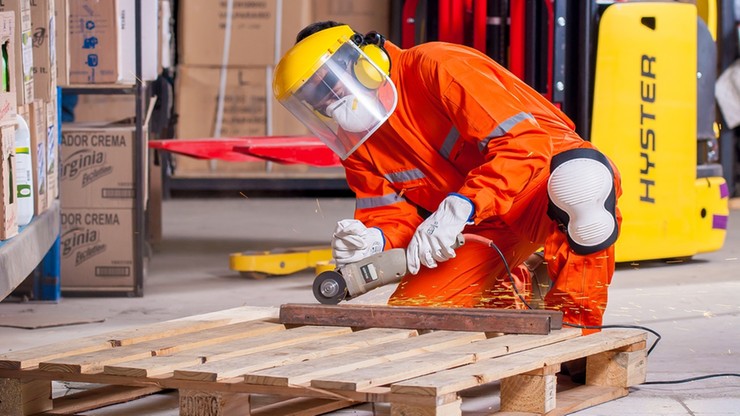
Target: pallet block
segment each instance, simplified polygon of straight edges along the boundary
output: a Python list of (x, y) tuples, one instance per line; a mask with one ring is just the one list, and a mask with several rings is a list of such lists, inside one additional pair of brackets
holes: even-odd
[[(12, 416), (38, 414), (72, 414), (98, 407), (130, 400), (164, 389), (177, 389), (181, 416), (247, 415), (317, 415), (364, 402), (389, 403), (391, 415), (461, 416), (461, 392), (478, 386), (499, 383), (500, 414), (562, 415), (627, 395), (629, 387), (644, 382), (646, 367), (646, 333), (636, 330), (607, 330), (584, 337), (575, 329), (553, 330), (549, 335), (511, 335), (469, 331), (421, 331), (397, 328), (365, 328), (305, 325), (290, 327), (277, 323), (275, 310), (238, 309), (86, 338), (72, 342), (0, 355), (0, 414)], [(565, 390), (558, 374), (562, 363), (586, 357), (587, 384)], [(51, 380), (87, 382), (106, 386), (51, 400)], [(271, 398), (270, 403), (260, 403), (259, 398)]]

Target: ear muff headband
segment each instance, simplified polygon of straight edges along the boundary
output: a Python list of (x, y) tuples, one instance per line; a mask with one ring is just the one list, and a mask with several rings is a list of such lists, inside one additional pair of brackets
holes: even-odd
[(376, 32), (370, 32), (364, 36), (357, 34), (352, 39), (360, 48), (368, 58), (360, 57), (354, 65), (354, 74), (356, 78), (361, 84), (370, 89), (376, 89), (380, 87), (385, 79), (390, 73), (390, 59), (387, 53), (383, 47), (385, 41), (384, 37)]

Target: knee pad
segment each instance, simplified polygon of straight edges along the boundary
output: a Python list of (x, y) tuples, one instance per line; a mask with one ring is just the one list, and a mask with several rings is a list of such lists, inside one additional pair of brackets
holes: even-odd
[(596, 150), (587, 148), (579, 148), (570, 150), (556, 155), (552, 158), (548, 183), (548, 192), (549, 200), (548, 215), (560, 224), (566, 234), (570, 246), (579, 255), (591, 254), (602, 250), (613, 244), (617, 240), (618, 230), (616, 215), (616, 199), (614, 185), (614, 176), (610, 163), (603, 154)]

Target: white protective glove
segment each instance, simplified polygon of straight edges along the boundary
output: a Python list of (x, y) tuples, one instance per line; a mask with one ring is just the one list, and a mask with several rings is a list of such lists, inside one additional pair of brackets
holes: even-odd
[(412, 274), (417, 274), (421, 265), (431, 268), (437, 267), (437, 262), (442, 262), (455, 257), (454, 247), (458, 236), (463, 230), (466, 224), (472, 223), (471, 219), (474, 209), (472, 202), (467, 198), (458, 194), (451, 194), (444, 199), (435, 212), (419, 225), (407, 248), (406, 254), (408, 271)]
[(356, 262), (369, 256), (383, 251), (385, 241), (382, 231), (378, 228), (368, 228), (360, 221), (352, 219), (346, 219), (338, 222), (333, 235), (332, 244), (332, 254), (338, 266)]

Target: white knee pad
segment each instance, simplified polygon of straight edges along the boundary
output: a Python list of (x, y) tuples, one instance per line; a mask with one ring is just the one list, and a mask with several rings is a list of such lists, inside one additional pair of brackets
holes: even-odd
[(593, 149), (574, 149), (557, 155), (552, 160), (550, 177), (548, 181), (548, 191), (550, 202), (548, 214), (562, 225), (567, 235), (569, 243), (575, 252), (582, 255), (594, 253), (609, 247), (616, 241), (618, 229), (616, 218), (616, 202), (614, 186), (614, 176), (608, 161), (603, 154)]

